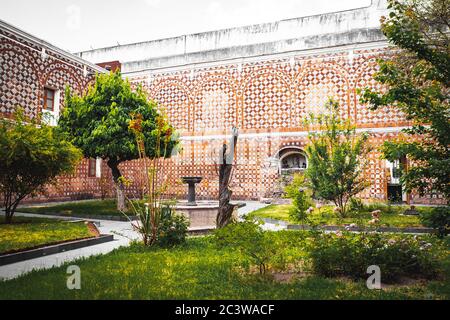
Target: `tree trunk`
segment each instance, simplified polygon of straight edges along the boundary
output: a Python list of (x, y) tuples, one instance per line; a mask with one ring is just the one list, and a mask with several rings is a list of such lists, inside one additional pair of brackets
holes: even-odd
[(11, 214), (10, 209), (5, 209), (5, 224), (10, 224), (12, 223), (12, 219), (13, 215)]
[(218, 214), (216, 220), (216, 226), (218, 229), (226, 226), (232, 221), (233, 213), (235, 209), (235, 205), (230, 204), (232, 192), (229, 188), (229, 182), (230, 184), (234, 156), (236, 148), (238, 135), (236, 129), (233, 129), (233, 136), (231, 142), (231, 150), (227, 155), (227, 146), (225, 143), (223, 146), (221, 155), (221, 159), (219, 167), (219, 207)]
[(25, 199), (25, 195), (20, 196), (16, 199), (13, 200), (13, 193), (11, 192), (7, 192), (4, 196), (4, 202), (3, 204), (5, 208), (4, 210), (5, 214), (5, 224), (10, 224), (12, 223), (14, 214), (21, 200)]
[(219, 189), (219, 208), (216, 223), (217, 228), (222, 228), (229, 224), (232, 220), (232, 217), (235, 206), (230, 203), (232, 192), (228, 187), (229, 183), (229, 180), (232, 168), (232, 164), (223, 164), (220, 166)]
[(124, 212), (126, 211), (125, 196), (124, 188), (122, 183), (116, 183), (117, 204), (117, 210), (119, 211)]
[(117, 210), (121, 211), (125, 211), (126, 210), (125, 199), (124, 186), (120, 179), (122, 175), (118, 167), (118, 166), (120, 162), (118, 160), (112, 159), (108, 159), (107, 164), (110, 168), (112, 173), (113, 179), (116, 187), (117, 203)]

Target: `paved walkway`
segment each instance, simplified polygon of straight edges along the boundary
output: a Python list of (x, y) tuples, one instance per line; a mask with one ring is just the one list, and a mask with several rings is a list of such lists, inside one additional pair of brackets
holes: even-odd
[[(268, 204), (266, 204), (256, 201), (246, 201), (246, 206), (238, 209), (238, 213), (241, 218), (244, 215), (254, 211), (268, 206)], [(283, 230), (287, 228), (286, 225), (282, 224), (278, 224), (265, 222), (262, 226), (261, 226), (263, 230), (276, 231)]]
[[(138, 238), (138, 234), (134, 231), (133, 231), (129, 222), (121, 222), (102, 220), (95, 220), (101, 234), (114, 234), (114, 241), (69, 251), (38, 258), (20, 262), (3, 266), (0, 266), (0, 279), (11, 279), (34, 270), (47, 269), (59, 266), (67, 262), (96, 255), (108, 253), (122, 246), (128, 246), (131, 240)], [(80, 220), (74, 218), (60, 217), (44, 215), (40, 215), (21, 213), (15, 213), (19, 216), (25, 216), (51, 218), (55, 218), (68, 220)]]
[[(132, 240), (139, 239), (138, 233), (133, 230), (129, 222), (125, 222), (105, 220), (93, 219), (99, 229), (100, 233), (105, 234), (113, 234), (115, 240), (110, 242), (47, 256), (16, 263), (4, 266), (0, 266), (0, 279), (12, 279), (24, 274), (28, 273), (34, 270), (47, 269), (59, 266), (65, 263), (79, 259), (101, 254), (106, 254), (120, 247), (128, 246)], [(238, 211), (240, 216), (266, 206), (267, 205), (254, 201), (247, 201), (245, 207), (239, 208)], [(51, 218), (67, 220), (81, 220), (77, 218), (32, 214), (16, 212), (16, 216), (22, 216)]]

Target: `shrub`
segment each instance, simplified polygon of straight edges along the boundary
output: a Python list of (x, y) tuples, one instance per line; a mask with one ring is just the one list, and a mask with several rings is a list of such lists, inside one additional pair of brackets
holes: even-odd
[(266, 272), (269, 263), (277, 251), (269, 232), (264, 232), (260, 226), (252, 221), (248, 220), (247, 221), (236, 223), (232, 223), (221, 229), (216, 230), (214, 235), (218, 245), (221, 246), (231, 246), (236, 248), (252, 263), (258, 266), (260, 274), (264, 274)]
[(420, 219), (424, 226), (430, 227), (436, 230), (439, 237), (442, 238), (449, 234), (450, 228), (450, 207), (446, 206), (447, 207), (438, 207), (434, 208), (430, 211), (420, 213)]
[(343, 232), (334, 233), (316, 233), (309, 250), (313, 271), (320, 275), (330, 277), (345, 276), (357, 279), (366, 279), (368, 276), (366, 272), (369, 266), (376, 265), (381, 268), (381, 277), (383, 282), (394, 282), (404, 276), (432, 278), (437, 275), (439, 268), (439, 258), (437, 246), (425, 241), (421, 241), (416, 237), (402, 235), (388, 236), (376, 233), (363, 233), (359, 234)]
[(359, 213), (365, 210), (365, 206), (361, 199), (352, 197), (349, 202), (349, 206), (348, 210), (353, 213)]
[(161, 215), (160, 220), (158, 227), (159, 228), (157, 244), (161, 246), (168, 247), (181, 244), (185, 242), (188, 231), (189, 223), (188, 219), (183, 215), (175, 212), (171, 206), (164, 206), (161, 211)]
[(30, 119), (25, 116), (23, 109), (19, 107), (12, 120), (0, 119), (0, 197), (3, 201), (0, 207), (4, 207), (6, 223), (12, 223), (12, 219), (17, 207), (24, 198), (31, 196), (35, 196), (46, 191), (49, 184), (56, 182), (56, 176), (72, 173), (81, 159), (81, 152), (73, 145), (65, 140), (63, 136), (53, 127), (49, 126), (35, 118)]
[(285, 192), (287, 197), (293, 200), (293, 206), (289, 213), (292, 220), (300, 222), (306, 224), (309, 222), (308, 216), (314, 203), (311, 197), (311, 192), (305, 187), (305, 179), (304, 175), (300, 174), (295, 174), (292, 182), (285, 188)]

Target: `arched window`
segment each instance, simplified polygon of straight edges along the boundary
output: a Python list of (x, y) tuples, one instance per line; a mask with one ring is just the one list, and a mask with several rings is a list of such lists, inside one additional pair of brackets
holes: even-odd
[(279, 154), (280, 164), (280, 173), (287, 173), (305, 170), (308, 166), (308, 162), (305, 153), (301, 149), (297, 148), (287, 148), (280, 150)]

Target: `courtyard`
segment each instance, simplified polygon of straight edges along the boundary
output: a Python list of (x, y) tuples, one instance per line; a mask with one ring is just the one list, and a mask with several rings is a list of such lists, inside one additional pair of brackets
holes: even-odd
[[(169, 23), (167, 10), (182, 10), (181, 1), (145, 1), (101, 8), (111, 16), (120, 12), (143, 12), (142, 26), (131, 18), (120, 24), (92, 15), (93, 9), (82, 4), (55, 5), (55, 13), (65, 8), (71, 22), (86, 23), (66, 31), (57, 20), (47, 35), (58, 41), (59, 47), (0, 19), (0, 300), (75, 300), (206, 301), (241, 300), (248, 305), (269, 301), (281, 311), (281, 301), (306, 300), (450, 300), (450, 203), (449, 32), (450, 4), (448, 0), (413, 1), (367, 0), (364, 5), (349, 0), (349, 4), (320, 0), (307, 11), (306, 0), (256, 5), (261, 12), (284, 10), (282, 16), (251, 24), (248, 17), (236, 25), (217, 25), (207, 19), (241, 11), (257, 2), (243, 0), (231, 13), (223, 2), (183, 9), (177, 23)], [(2, 6), (11, 18), (37, 32), (45, 23), (23, 18), (10, 0)], [(92, 23), (97, 20), (109, 31), (101, 36)], [(188, 11), (199, 17), (183, 22)], [(199, 23), (199, 30), (187, 28)], [(298, 304), (288, 305), (298, 312)]]
[[(315, 241), (310, 231), (288, 230), (277, 222), (290, 222), (289, 211), (293, 205), (269, 205), (251, 201), (238, 210), (240, 218), (273, 218), (261, 226), (276, 245), (265, 244), (261, 250), (277, 251), (276, 258), (268, 263), (269, 272), (262, 274), (258, 272), (251, 257), (231, 244), (223, 246), (214, 234), (190, 234), (184, 244), (173, 247), (145, 247), (140, 241), (140, 236), (127, 221), (93, 220), (99, 227), (97, 232), (114, 234), (115, 241), (7, 265), (0, 267), (4, 281), (0, 283), (1, 299), (63, 299), (122, 300), (133, 299), (230, 300), (241, 299), (272, 300), (299, 299), (312, 300), (345, 299), (356, 300), (379, 299), (383, 300), (436, 299), (449, 299), (450, 258), (448, 237), (443, 241), (427, 233), (415, 234), (399, 232), (380, 233), (381, 237), (389, 240), (407, 238), (413, 239), (419, 243), (431, 243), (433, 248), (435, 263), (439, 260), (438, 273), (430, 278), (426, 275), (403, 275), (392, 281), (382, 282), (380, 290), (368, 290), (365, 279), (354, 279), (348, 276), (328, 277), (316, 273), (312, 267), (311, 246)], [(42, 245), (95, 236), (83, 221), (83, 214), (98, 212), (114, 213), (115, 200), (93, 200), (58, 204), (43, 204), (19, 209), (14, 226), (2, 225), (1, 253), (17, 252)], [(381, 224), (403, 228), (413, 227), (425, 229), (418, 216), (409, 216), (401, 214), (408, 206), (393, 206), (383, 210)], [(66, 290), (67, 267), (75, 264), (83, 271), (82, 290)], [(346, 228), (357, 220), (349, 218), (342, 221), (331, 215), (318, 213), (317, 219), (322, 221), (322, 225), (341, 226), (340, 232), (347, 233)], [(430, 211), (431, 207), (421, 207), (419, 211)], [(383, 205), (373, 205), (367, 210), (383, 207)], [(339, 235), (338, 231), (329, 231), (333, 235)], [(363, 213), (364, 219), (369, 213)]]

